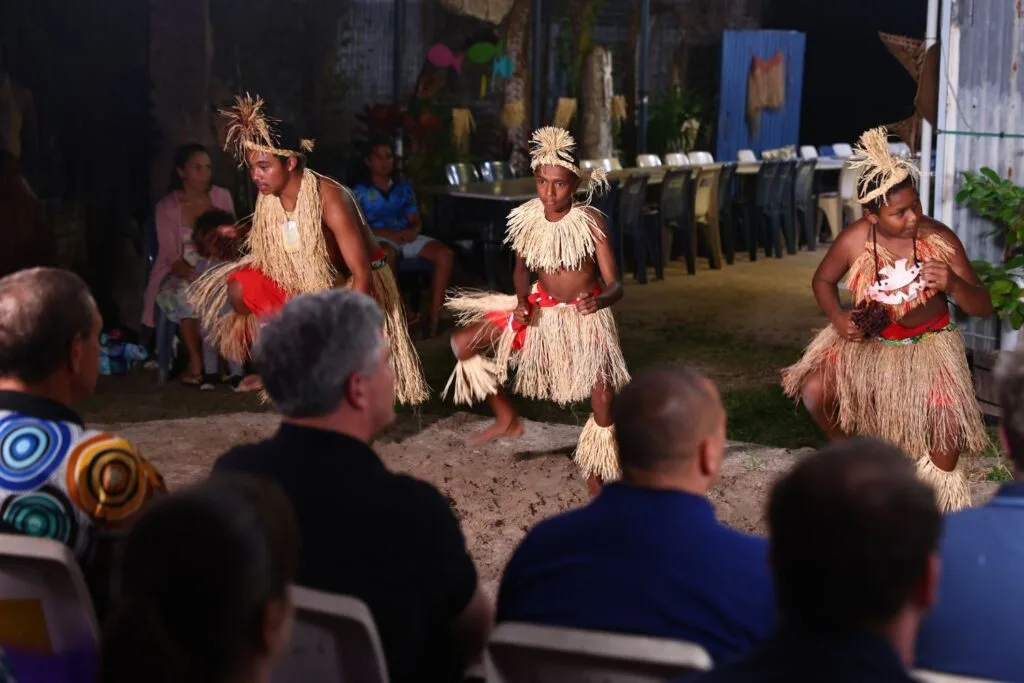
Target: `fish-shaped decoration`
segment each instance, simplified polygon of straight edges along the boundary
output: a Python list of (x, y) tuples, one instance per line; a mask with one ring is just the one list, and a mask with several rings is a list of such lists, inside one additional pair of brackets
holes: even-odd
[(470, 62), (477, 64), (484, 64), (494, 59), (504, 53), (504, 48), (503, 43), (494, 44), (484, 42), (480, 42), (473, 45), (466, 51), (466, 55)]
[(515, 66), (513, 60), (506, 53), (496, 58), (493, 63), (492, 72), (492, 79), (507, 79), (511, 78), (515, 70)]
[(451, 67), (461, 76), (464, 54), (460, 54), (456, 55), (447, 45), (441, 44), (435, 44), (428, 49), (426, 56), (429, 63), (438, 68), (446, 68)]

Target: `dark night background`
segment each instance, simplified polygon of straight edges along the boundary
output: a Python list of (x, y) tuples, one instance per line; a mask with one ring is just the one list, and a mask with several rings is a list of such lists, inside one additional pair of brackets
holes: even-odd
[(801, 118), (801, 143), (818, 145), (854, 140), (868, 127), (899, 121), (912, 114), (915, 85), (910, 76), (888, 51), (877, 36), (879, 31), (918, 38), (924, 37), (928, 0), (764, 0), (764, 28), (798, 30), (807, 35)]

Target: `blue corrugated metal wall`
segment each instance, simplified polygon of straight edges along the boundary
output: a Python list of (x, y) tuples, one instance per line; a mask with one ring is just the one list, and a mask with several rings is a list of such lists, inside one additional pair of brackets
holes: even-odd
[[(720, 99), (717, 141), (715, 159), (723, 161), (735, 160), (740, 149), (752, 149), (759, 154), (764, 150), (799, 144), (800, 113), (806, 36), (802, 33), (789, 31), (726, 31), (723, 36)], [(762, 111), (758, 136), (752, 139), (746, 119), (747, 85), (752, 58), (767, 59), (782, 51), (786, 74), (784, 106), (780, 111)]]

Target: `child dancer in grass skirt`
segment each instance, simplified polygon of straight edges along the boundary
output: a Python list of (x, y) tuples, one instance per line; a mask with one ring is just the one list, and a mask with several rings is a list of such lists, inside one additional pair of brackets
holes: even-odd
[[(513, 392), (528, 398), (551, 400), (563, 405), (590, 398), (593, 412), (580, 437), (574, 457), (594, 494), (602, 481), (617, 479), (620, 473), (611, 419), (612, 395), (630, 379), (619, 345), (618, 333), (610, 307), (624, 294), (601, 214), (588, 205), (594, 191), (608, 187), (603, 171), (582, 172), (573, 159), (574, 141), (566, 130), (547, 127), (533, 134), (532, 164), (539, 196), (509, 213), (506, 241), (516, 254), (515, 295), (462, 291), (449, 298), (446, 304), (463, 327), (453, 334), (452, 346), (458, 362), (444, 394), (454, 387), (454, 401), (466, 404), (487, 400), (495, 414), (495, 424), (480, 435), (478, 440), (521, 435), (523, 427), (502, 387), (514, 368)], [(582, 183), (587, 197), (581, 204), (573, 200)], [(530, 271), (538, 273), (538, 282), (530, 284)], [(490, 358), (480, 354), (490, 349)]]
[[(985, 317), (992, 313), (991, 299), (968, 260), (961, 242), (949, 228), (923, 215), (914, 180), (916, 169), (910, 161), (890, 155), (884, 127), (865, 132), (855, 150), (855, 167), (862, 171), (857, 190), (866, 216), (842, 231), (825, 256), (813, 278), (812, 287), (819, 304), (832, 323), (815, 337), (801, 360), (783, 371), (783, 385), (788, 396), (801, 399), (816, 422), (834, 439), (856, 434), (875, 435), (900, 447), (917, 462), (919, 475), (936, 488), (939, 505), (946, 512), (971, 505), (965, 455), (982, 452), (989, 444), (974, 391), (961, 335), (950, 318), (947, 296), (969, 315)], [(845, 312), (840, 305), (837, 284), (846, 273), (855, 308)]]
[[(403, 304), (392, 272), (355, 199), (346, 187), (305, 167), (305, 155), (313, 150), (313, 143), (288, 131), (278, 132), (262, 111), (263, 101), (248, 96), (237, 98), (236, 107), (225, 113), (230, 121), (226, 141), (241, 163), (248, 164), (253, 180), (260, 192), (245, 240), (241, 259), (206, 272), (190, 289), (191, 297), (211, 337), (227, 360), (245, 361), (262, 322), (279, 310), (293, 296), (343, 286), (371, 295), (385, 312), (383, 333), (391, 348), (390, 361), (396, 377), (396, 398), (400, 403), (417, 405), (428, 398), (428, 390), (418, 355), (409, 336)], [(260, 388), (257, 378), (244, 388)]]

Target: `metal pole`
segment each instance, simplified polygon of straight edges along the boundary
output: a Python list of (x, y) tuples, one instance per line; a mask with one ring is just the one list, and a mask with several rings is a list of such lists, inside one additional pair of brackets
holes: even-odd
[(650, 0), (641, 0), (641, 24), (638, 45), (639, 49), (638, 72), (637, 141), (637, 154), (643, 154), (647, 152), (648, 93), (648, 67), (650, 20)]
[[(933, 132), (931, 123), (922, 117), (921, 128), (921, 160), (922, 180), (920, 188), (920, 196), (921, 204), (926, 215), (932, 216), (931, 198), (932, 166), (931, 162), (932, 152), (932, 140)], [(924, 45), (926, 50), (935, 44), (937, 39), (939, 12), (939, 0), (929, 0), (927, 8), (927, 20)], [(936, 172), (936, 182), (938, 182), (938, 173)]]
[(531, 52), (530, 61), (531, 109), (531, 122), (533, 130), (543, 126), (542, 114), (543, 110), (541, 99), (542, 87), (542, 50), (544, 26), (542, 19), (543, 0), (532, 0), (531, 12), (532, 28), (530, 39)]

